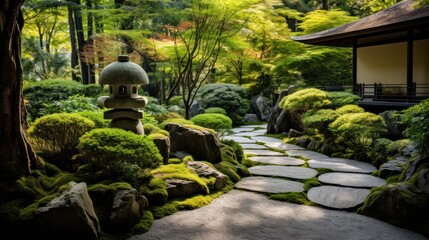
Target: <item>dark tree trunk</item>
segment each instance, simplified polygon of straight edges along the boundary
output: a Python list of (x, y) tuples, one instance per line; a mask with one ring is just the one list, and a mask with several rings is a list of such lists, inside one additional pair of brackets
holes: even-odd
[(69, 29), (70, 33), (71, 51), (71, 66), (73, 70), (72, 73), (72, 79), (76, 81), (81, 81), (77, 76), (75, 72), (75, 70), (79, 63), (78, 60), (78, 56), (76, 38), (75, 27), (73, 15), (73, 11), (72, 7), (69, 6), (68, 9), (68, 13)]
[[(105, 65), (104, 55), (101, 47), (99, 43), (98, 45), (98, 38), (95, 39), (95, 44), (97, 47), (97, 55), (99, 74)], [(98, 14), (97, 13), (94, 17), (95, 28), (95, 32), (98, 34), (100, 34), (104, 32), (104, 26), (102, 16), (101, 16)], [(97, 10), (99, 7), (99, 2), (97, 1), (95, 1), (96, 7)]]
[[(88, 67), (88, 72), (89, 76), (88, 83), (90, 84), (94, 84), (95, 82), (95, 61), (94, 40), (94, 25), (93, 21), (94, 17), (91, 11), (88, 11), (87, 16), (87, 35), (86, 48), (90, 50), (85, 51), (86, 60)], [(86, 3), (88, 10), (92, 10), (93, 6), (93, 0), (87, 0)]]
[(89, 67), (86, 61), (85, 56), (83, 56), (84, 46), (86, 42), (85, 42), (83, 25), (80, 6), (81, 3), (80, 0), (73, 0), (73, 1), (77, 6), (73, 10), (74, 20), (77, 39), (78, 53), (81, 71), (82, 81), (83, 84), (89, 84), (90, 82), (90, 74)]
[(6, 183), (10, 182), (23, 175), (31, 173), (31, 166), (36, 160), (36, 155), (27, 137), (26, 111), (25, 111), (22, 93), (22, 83), (23, 85), (20, 52), (21, 30), (23, 26), (23, 21), (21, 7), (23, 0), (3, 0), (0, 5), (0, 108), (0, 184), (1, 191), (8, 187)]

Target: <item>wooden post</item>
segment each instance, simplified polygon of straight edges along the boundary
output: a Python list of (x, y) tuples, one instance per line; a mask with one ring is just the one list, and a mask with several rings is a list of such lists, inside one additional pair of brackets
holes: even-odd
[(411, 29), (409, 30), (408, 30), (407, 49), (407, 95), (408, 97), (412, 96), (413, 92), (412, 85), (413, 87), (413, 55), (414, 57), (413, 50), (414, 49), (413, 42), (414, 38), (413, 37), (413, 30)]

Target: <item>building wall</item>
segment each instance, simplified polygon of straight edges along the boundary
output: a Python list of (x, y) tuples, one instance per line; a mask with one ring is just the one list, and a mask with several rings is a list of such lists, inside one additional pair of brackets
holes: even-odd
[[(390, 84), (406, 84), (407, 80), (407, 43), (403, 42), (397, 43), (373, 46), (357, 48), (357, 83), (362, 83), (371, 84), (375, 83)], [(414, 60), (413, 75), (414, 81), (418, 84), (429, 84), (429, 39), (416, 41), (414, 43)], [(392, 86), (384, 88), (383, 91), (388, 91), (396, 95), (401, 95), (406, 93), (406, 87)], [(427, 89), (417, 89), (418, 93), (424, 92), (429, 93), (429, 88)]]

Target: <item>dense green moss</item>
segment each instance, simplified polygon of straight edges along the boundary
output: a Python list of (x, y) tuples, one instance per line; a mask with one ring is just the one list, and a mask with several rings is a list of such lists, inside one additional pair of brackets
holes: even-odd
[(216, 113), (206, 113), (202, 114), (198, 114), (190, 120), (196, 124), (196, 125), (208, 128), (213, 129), (216, 131), (218, 131), (222, 129), (231, 129), (232, 127), (232, 120), (227, 116), (222, 114)]
[(218, 171), (219, 171), (228, 176), (231, 181), (235, 183), (239, 181), (241, 178), (237, 173), (237, 168), (232, 163), (226, 162), (221, 162), (214, 165)]
[(323, 185), (319, 182), (317, 177), (312, 177), (314, 178), (306, 179), (304, 182), (304, 187), (305, 191), (308, 191), (310, 188), (318, 186), (319, 186)]
[(139, 222), (130, 230), (131, 234), (135, 235), (136, 234), (141, 234), (147, 232), (151, 227), (154, 221), (154, 217), (151, 211), (145, 211), (143, 214), (143, 215)]
[(311, 206), (315, 204), (313, 203), (309, 200), (304, 192), (290, 192), (288, 193), (279, 193), (270, 195), (269, 198), (275, 200), (283, 201), (300, 204)]

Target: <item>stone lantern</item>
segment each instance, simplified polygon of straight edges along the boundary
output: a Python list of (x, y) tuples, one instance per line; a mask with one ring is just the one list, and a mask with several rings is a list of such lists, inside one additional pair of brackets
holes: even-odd
[(119, 55), (117, 61), (106, 66), (102, 71), (100, 75), (99, 81), (102, 85), (106, 84), (109, 85), (110, 92), (110, 96), (102, 96), (98, 98), (97, 102), (100, 106), (113, 109), (104, 112), (104, 119), (112, 119), (108, 127), (120, 128), (140, 134), (144, 134), (143, 126), (140, 120), (143, 118), (143, 112), (138, 110), (138, 108), (143, 108), (147, 105), (148, 101), (146, 97), (138, 95), (138, 88), (142, 85), (149, 83), (148, 76), (141, 66), (129, 61), (129, 57), (125, 55)]

